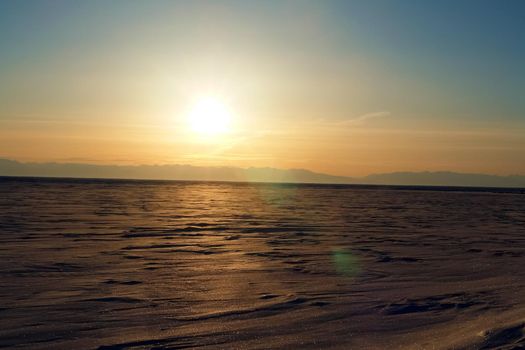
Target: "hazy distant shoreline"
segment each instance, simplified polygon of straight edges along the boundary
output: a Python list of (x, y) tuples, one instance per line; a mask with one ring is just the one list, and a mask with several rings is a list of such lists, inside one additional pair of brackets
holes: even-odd
[(5, 159), (0, 159), (0, 176), (62, 178), (141, 180), (174, 181), (250, 182), (261, 183), (289, 183), (355, 185), (415, 186), (441, 186), (445, 187), (452, 186), (456, 187), (525, 188), (525, 176), (521, 175), (500, 176), (496, 175), (460, 173), (446, 171), (434, 172), (400, 172), (380, 174), (373, 174), (362, 177), (348, 177), (325, 174), (303, 169), (252, 168), (222, 167), (206, 167), (187, 165), (135, 165), (131, 166), (117, 165), (102, 165), (75, 163), (26, 163)]

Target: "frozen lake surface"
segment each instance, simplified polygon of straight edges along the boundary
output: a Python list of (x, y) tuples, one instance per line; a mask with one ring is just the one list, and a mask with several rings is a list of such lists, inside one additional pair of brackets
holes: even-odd
[(298, 185), (99, 180), (77, 180), (0, 178), (0, 347), (19, 349), (483, 349), (525, 349), (525, 194), (518, 190)]

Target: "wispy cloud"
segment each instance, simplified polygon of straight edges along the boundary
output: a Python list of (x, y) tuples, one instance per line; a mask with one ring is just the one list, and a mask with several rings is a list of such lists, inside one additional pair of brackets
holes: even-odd
[(388, 111), (380, 111), (376, 112), (372, 112), (361, 115), (356, 117), (338, 121), (333, 124), (340, 125), (351, 125), (364, 123), (366, 121), (370, 121), (368, 120), (386, 117), (391, 115), (392, 114)]
[(362, 125), (371, 120), (390, 116), (392, 114), (388, 111), (379, 111), (375, 112), (371, 112), (364, 114), (358, 116), (338, 119), (333, 119), (323, 118), (311, 121), (309, 127), (316, 125), (320, 127), (335, 128), (342, 128), (350, 126)]

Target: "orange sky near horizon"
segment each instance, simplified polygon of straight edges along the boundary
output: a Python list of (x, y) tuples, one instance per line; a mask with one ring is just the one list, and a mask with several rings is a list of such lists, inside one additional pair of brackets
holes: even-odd
[[(319, 120), (296, 122), (286, 125), (281, 121), (275, 121), (276, 129), (265, 129), (266, 123), (207, 139), (194, 134), (183, 125), (177, 124), (142, 125), (70, 122), (3, 121), (0, 136), (1, 157), (22, 161), (105, 164), (185, 164), (209, 166), (300, 168), (337, 175), (362, 176), (367, 174), (400, 171), (433, 171), (448, 170), (506, 175), (510, 164), (521, 156), (525, 142), (525, 130), (518, 128), (503, 128), (489, 124), (482, 128), (461, 128), (459, 122), (448, 125), (407, 125), (390, 114), (383, 112), (369, 118), (334, 122)], [(525, 173), (525, 163), (514, 164), (514, 173)], [(399, 126), (395, 127), (387, 126), (394, 123)]]

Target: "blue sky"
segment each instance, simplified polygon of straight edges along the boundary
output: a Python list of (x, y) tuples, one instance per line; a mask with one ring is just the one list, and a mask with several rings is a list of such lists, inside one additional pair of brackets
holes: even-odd
[[(129, 48), (136, 38), (141, 45), (159, 33), (165, 39), (178, 40), (184, 32), (201, 33), (203, 41), (214, 32), (213, 28), (195, 28), (191, 25), (206, 27), (209, 22), (224, 25), (224, 45), (239, 39), (250, 49), (247, 39), (253, 37), (255, 46), (263, 42), (265, 51), (279, 51), (284, 55), (296, 51), (315, 56), (321, 61), (326, 55), (330, 61), (345, 60), (355, 49), (362, 56), (373, 58), (381, 69), (388, 69), (415, 79), (433, 83), (430, 88), (438, 98), (455, 93), (463, 95), (463, 103), (454, 102), (460, 112), (466, 111), (490, 117), (490, 113), (499, 113), (498, 117), (520, 118), (525, 108), (524, 99), (520, 98), (525, 86), (525, 20), (525, 4), (520, 0), (492, 1), (460, 1), (371, 0), (367, 1), (329, 1), (323, 2), (287, 1), (151, 1), (37, 1), (31, 2), (5, 1), (0, 4), (0, 17), (1, 69), (4, 74), (13, 68), (30, 70), (42, 62), (64, 59), (64, 51), (93, 50), (93, 55), (106, 53), (113, 47), (118, 48), (124, 40)], [(165, 42), (152, 42), (151, 47), (154, 51), (162, 50)], [(303, 30), (311, 19), (314, 29)], [(321, 35), (308, 38), (316, 29)], [(293, 27), (294, 21), (298, 25), (295, 32)]]

